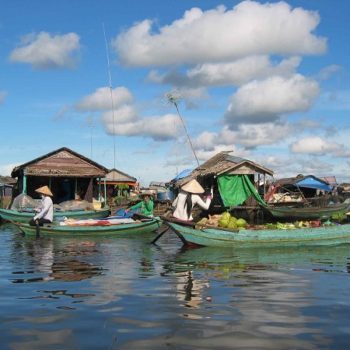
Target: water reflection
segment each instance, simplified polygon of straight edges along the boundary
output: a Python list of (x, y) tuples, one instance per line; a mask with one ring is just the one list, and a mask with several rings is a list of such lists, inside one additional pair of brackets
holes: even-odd
[(150, 245), (148, 239), (108, 239), (58, 238), (28, 239), (11, 231), (1, 231), (0, 243), (3, 248), (0, 257), (0, 282), (1, 292), (0, 339), (4, 348), (15, 349), (162, 349), (306, 349), (340, 349), (350, 342), (349, 319), (350, 315), (349, 278), (350, 246), (344, 245), (330, 248), (286, 249), (247, 249), (243, 250), (204, 248), (184, 251), (177, 240), (165, 237), (162, 247)]
[(32, 269), (22, 270), (22, 269), (13, 271), (13, 275), (18, 275), (23, 277), (12, 278), (12, 283), (19, 283), (38, 282), (54, 280), (67, 281), (79, 281), (102, 274), (104, 269), (89, 262), (83, 261), (90, 255), (98, 255), (98, 248), (95, 242), (85, 241), (78, 243), (68, 241), (66, 245), (61, 245), (54, 239), (34, 239), (18, 239), (14, 241), (11, 261), (14, 265), (18, 266), (20, 262), (25, 266), (30, 266)]
[[(283, 348), (316, 349), (314, 342), (321, 344), (329, 344), (332, 340), (320, 330), (318, 314), (309, 315), (307, 310), (313, 307), (316, 301), (315, 294), (319, 293), (305, 275), (305, 270), (310, 273), (321, 270), (336, 273), (346, 273), (350, 255), (348, 246), (336, 246), (331, 256), (328, 248), (298, 249), (241, 250), (204, 248), (179, 251), (174, 260), (174, 264), (166, 266), (167, 274), (175, 273), (177, 288), (177, 297), (185, 301), (184, 307), (192, 309), (184, 311), (183, 316), (193, 320), (193, 332), (201, 330), (201, 336), (189, 341), (188, 346), (195, 345), (199, 348), (241, 348), (278, 349)], [(170, 342), (180, 343), (179, 335), (175, 335)], [(315, 269), (314, 266), (326, 265), (326, 269)], [(305, 335), (312, 338), (312, 342), (305, 340)], [(220, 346), (215, 345), (214, 339), (219, 342)]]

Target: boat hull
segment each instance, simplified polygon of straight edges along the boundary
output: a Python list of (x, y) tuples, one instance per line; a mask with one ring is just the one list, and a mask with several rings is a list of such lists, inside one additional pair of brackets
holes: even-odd
[[(148, 220), (150, 221), (121, 224), (107, 225), (79, 226), (61, 225), (53, 223), (54, 224), (46, 224), (39, 227), (39, 232), (40, 236), (111, 236), (120, 236), (124, 235), (137, 236), (143, 234), (152, 232), (158, 229), (160, 225), (159, 220)], [(28, 224), (20, 223), (14, 223), (25, 235), (32, 236), (37, 236), (36, 227)]]
[(335, 245), (343, 243), (350, 243), (350, 225), (338, 225), (314, 228), (304, 228), (284, 230), (280, 229), (262, 230), (243, 230), (236, 232), (220, 230), (213, 228), (196, 229), (191, 227), (185, 226), (170, 222), (165, 222), (180, 238), (184, 244), (204, 246), (223, 247), (261, 247), (302, 246)]
[[(103, 218), (108, 216), (110, 212), (110, 208), (106, 208), (98, 210), (82, 210), (64, 211), (54, 212), (54, 221), (59, 221), (66, 217), (67, 218), (79, 219), (90, 218)], [(34, 217), (35, 213), (33, 212), (21, 212), (16, 210), (6, 209), (0, 209), (0, 218), (5, 221), (25, 223), (29, 223), (30, 220)]]
[(343, 204), (326, 207), (320, 207), (316, 208), (312, 207), (300, 207), (302, 208), (286, 206), (288, 207), (273, 207), (269, 206), (266, 208), (275, 218), (296, 219), (307, 219), (311, 220), (322, 219), (326, 219), (330, 218), (333, 214), (345, 214), (349, 209), (349, 203), (343, 203)]

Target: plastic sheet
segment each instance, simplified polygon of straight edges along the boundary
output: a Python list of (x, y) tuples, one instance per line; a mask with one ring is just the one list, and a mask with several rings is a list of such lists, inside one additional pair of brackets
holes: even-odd
[(26, 194), (21, 194), (16, 197), (15, 197), (11, 206), (11, 209), (14, 210), (22, 211), (25, 210), (32, 210), (38, 206), (40, 202), (40, 200), (36, 200)]
[(64, 211), (81, 210), (92, 210), (94, 209), (93, 204), (87, 201), (83, 200), (71, 200), (62, 202), (57, 206), (55, 206), (56, 209)]

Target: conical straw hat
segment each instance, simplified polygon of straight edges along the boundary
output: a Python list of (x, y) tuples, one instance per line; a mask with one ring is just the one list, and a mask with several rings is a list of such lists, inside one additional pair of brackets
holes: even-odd
[(38, 193), (50, 196), (52, 197), (53, 195), (51, 191), (48, 187), (49, 186), (43, 186), (35, 190)]
[(200, 194), (205, 192), (204, 191), (203, 187), (199, 184), (197, 180), (193, 179), (187, 183), (186, 184), (182, 186), (182, 190), (184, 190), (184, 191), (196, 194)]
[(153, 197), (153, 192), (149, 191), (146, 191), (142, 192), (138, 195), (142, 196), (146, 196)]

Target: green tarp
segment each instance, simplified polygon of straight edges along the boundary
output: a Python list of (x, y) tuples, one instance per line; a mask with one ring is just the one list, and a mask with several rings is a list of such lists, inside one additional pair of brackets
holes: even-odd
[(240, 205), (248, 198), (252, 195), (261, 205), (266, 206), (266, 204), (259, 194), (254, 186), (249, 179), (247, 175), (222, 175), (218, 177), (218, 185), (220, 194), (224, 204), (227, 207)]

